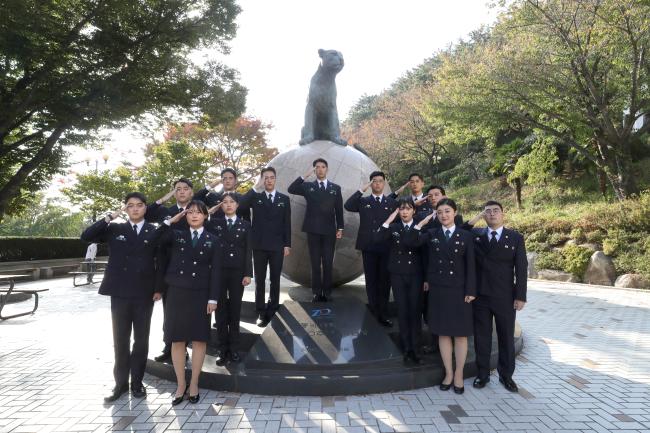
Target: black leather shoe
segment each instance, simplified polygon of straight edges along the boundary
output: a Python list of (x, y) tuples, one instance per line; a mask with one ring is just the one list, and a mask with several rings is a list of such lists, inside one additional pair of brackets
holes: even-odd
[(194, 396), (189, 396), (188, 399), (189, 403), (195, 404), (199, 402), (200, 398), (200, 394), (196, 393), (198, 394)]
[(447, 384), (441, 383), (439, 387), (441, 391), (447, 391), (451, 388), (452, 384), (452, 383)]
[(473, 382), (473, 387), (479, 389), (484, 388), (490, 381), (489, 377), (485, 378), (476, 377), (474, 381)]
[(516, 384), (512, 379), (512, 378), (507, 377), (503, 377), (499, 376), (499, 382), (502, 383), (505, 388), (509, 391), (514, 393), (518, 393), (518, 388)]
[(267, 319), (265, 314), (264, 313), (260, 313), (262, 314), (259, 314), (257, 319), (256, 321), (256, 325), (259, 327), (265, 327), (268, 323), (268, 319)]
[(316, 303), (321, 302), (321, 296), (317, 294), (314, 294), (312, 300), (312, 302)]
[(423, 345), (421, 351), (422, 349), (422, 353), (426, 354), (430, 354), (434, 352), (434, 350), (432, 346), (430, 345)]
[(460, 387), (458, 387), (454, 385), (453, 388), (455, 393), (460, 395), (464, 393), (464, 386)]
[(413, 362), (412, 361), (410, 353), (412, 352), (408, 351), (403, 353), (403, 361), (404, 365), (409, 365)]
[(385, 327), (392, 327), (393, 323), (388, 319), (383, 318), (379, 318), (378, 320), (381, 325)]
[(112, 390), (112, 394), (109, 395), (104, 398), (104, 402), (107, 403), (111, 403), (117, 400), (118, 399), (129, 390), (128, 384), (119, 387), (117, 386)]
[(329, 300), (328, 296), (326, 295), (321, 295), (321, 302), (328, 302)]
[(410, 357), (412, 361), (415, 365), (417, 365), (421, 364), (421, 360), (414, 351), (410, 351)]
[(146, 388), (141, 384), (140, 385), (134, 386), (131, 387), (131, 392), (133, 397), (136, 398), (145, 398), (147, 394), (146, 392)]
[(236, 363), (237, 363), (241, 362), (241, 358), (238, 352), (236, 351), (232, 351), (229, 357), (231, 362)]
[(174, 396), (172, 400), (172, 406), (175, 406), (179, 404), (183, 401), (185, 396), (187, 392), (188, 386), (186, 385), (185, 389), (182, 395), (178, 397)]
[(155, 361), (158, 362), (166, 362), (171, 361), (171, 352), (163, 351), (160, 355), (154, 358)]
[(228, 352), (218, 351), (216, 355), (216, 365), (219, 366), (223, 366), (227, 363), (228, 357)]

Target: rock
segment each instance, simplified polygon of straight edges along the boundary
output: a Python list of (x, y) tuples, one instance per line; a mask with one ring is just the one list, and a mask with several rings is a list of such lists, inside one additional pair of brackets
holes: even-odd
[(537, 278), (537, 274), (536, 262), (538, 255), (538, 253), (534, 252), (527, 252), (528, 268), (528, 278)]
[(579, 278), (572, 274), (566, 272), (555, 270), (543, 269), (537, 270), (537, 278), (545, 280), (571, 282), (575, 283), (580, 282)]
[(584, 283), (612, 286), (616, 278), (616, 273), (614, 264), (612, 259), (601, 251), (595, 251), (591, 257), (583, 278)]
[(614, 284), (615, 287), (627, 288), (650, 289), (650, 281), (642, 275), (638, 274), (624, 274), (619, 276), (616, 280)]
[[(301, 231), (305, 209), (305, 201), (303, 197), (286, 193), (290, 183), (303, 174), (316, 158), (322, 157), (328, 161), (328, 179), (341, 186), (343, 202), (356, 192), (360, 186), (368, 182), (369, 173), (378, 169), (377, 165), (368, 157), (351, 146), (343, 146), (329, 141), (319, 140), (280, 153), (268, 163), (277, 170), (276, 190), (289, 195), (291, 202), (292, 242), (291, 254), (284, 258), (282, 274), (292, 281), (308, 287), (311, 283), (311, 272), (306, 233)], [(358, 213), (352, 213), (344, 210), (344, 221), (345, 227), (343, 239), (336, 241), (332, 280), (334, 287), (353, 280), (363, 273), (363, 265), (360, 251), (355, 250), (355, 244), (359, 223)], [(390, 189), (387, 182), (383, 193), (390, 194)], [(314, 181), (313, 175), (308, 181)]]

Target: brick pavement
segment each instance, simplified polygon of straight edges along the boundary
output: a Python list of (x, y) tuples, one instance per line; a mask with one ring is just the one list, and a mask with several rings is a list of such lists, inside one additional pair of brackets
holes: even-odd
[[(571, 284), (531, 281), (528, 306), (518, 317), (525, 334), (525, 346), (519, 358), (515, 378), (522, 390), (518, 395), (509, 393), (500, 386), (495, 375), (484, 390), (473, 390), (470, 379), (465, 380), (466, 392), (461, 396), (431, 388), (402, 392), (360, 396), (311, 397), (278, 397), (202, 391), (201, 403), (194, 405), (184, 403), (172, 409), (170, 396), (175, 384), (147, 375), (145, 381), (149, 392), (145, 401), (125, 396), (112, 405), (104, 405), (102, 399), (112, 386), (112, 356), (109, 302), (92, 287), (73, 288), (69, 278), (23, 284), (49, 287), (35, 316), (15, 319), (0, 323), (0, 432), (74, 432), (137, 431), (256, 432), (349, 433), (478, 431), (483, 432), (650, 432), (650, 293)], [(161, 306), (157, 305), (154, 312), (151, 350), (157, 352), (160, 347)]]

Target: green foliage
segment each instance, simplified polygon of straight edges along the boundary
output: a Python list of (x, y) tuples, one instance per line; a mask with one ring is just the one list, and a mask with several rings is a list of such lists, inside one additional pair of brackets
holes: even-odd
[(587, 239), (583, 229), (579, 227), (575, 227), (571, 232), (570, 235), (571, 239), (572, 239), (578, 243), (582, 243), (586, 241)]
[(512, 171), (508, 176), (508, 180), (512, 181), (516, 178), (520, 178), (526, 183), (532, 185), (539, 185), (547, 183), (555, 169), (555, 164), (557, 160), (556, 146), (553, 139), (549, 137), (535, 137), (535, 140), (531, 147), (531, 151), (525, 154), (518, 159)]
[(548, 238), (548, 243), (552, 246), (560, 246), (564, 244), (569, 238), (566, 234), (562, 233), (554, 232), (556, 233), (551, 233), (549, 237)]
[(564, 258), (562, 254), (556, 251), (540, 251), (537, 258), (536, 265), (538, 269), (564, 270)]
[(563, 270), (581, 278), (586, 270), (593, 251), (587, 248), (581, 247), (577, 245), (566, 245), (561, 251), (563, 259)]
[(71, 238), (28, 237), (0, 237), (0, 261), (19, 261), (60, 259), (69, 258), (78, 258), (82, 259), (85, 255), (88, 244), (80, 240), (79, 237)]
[[(29, 210), (25, 211), (18, 215), (9, 217), (4, 220), (0, 226), (0, 236), (29, 236), (64, 237), (78, 237), (84, 227), (84, 223), (83, 214), (78, 212), (72, 212), (67, 208), (56, 205), (51, 199), (46, 202), (35, 206)], [(37, 199), (40, 201), (41, 195), (37, 195)]]

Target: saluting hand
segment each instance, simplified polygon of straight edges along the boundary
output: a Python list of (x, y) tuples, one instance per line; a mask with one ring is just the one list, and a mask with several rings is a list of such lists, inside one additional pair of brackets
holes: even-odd
[(170, 191), (161, 198), (155, 202), (158, 204), (162, 204), (168, 201), (174, 194), (175, 190), (173, 189)]
[(465, 303), (470, 303), (477, 298), (474, 296), (464, 296), (466, 297), (464, 299)]
[(418, 207), (425, 203), (428, 199), (428, 198), (429, 197), (425, 196), (420, 199), (416, 200), (414, 203), (415, 206)]
[(400, 194), (401, 194), (404, 189), (409, 185), (409, 184), (408, 180), (407, 182), (395, 191), (395, 194), (399, 195)]
[[(119, 210), (113, 211), (110, 215), (110, 220), (112, 220), (120, 216), (126, 209), (126, 205), (123, 205)], [(109, 220), (108, 222), (110, 222)]]
[(370, 186), (371, 186), (372, 182), (371, 180), (370, 182), (369, 182), (365, 184), (361, 187), (361, 191), (365, 193)]
[(215, 188), (217, 186), (221, 183), (221, 179), (219, 178), (216, 179), (209, 183), (209, 185), (211, 188)]
[(186, 215), (187, 211), (187, 209), (184, 209), (184, 210), (178, 213), (171, 218), (169, 220), (170, 225), (178, 222)]
[(218, 204), (210, 208), (208, 211), (209, 214), (212, 215), (222, 206), (223, 202), (219, 202)]
[(217, 310), (217, 304), (212, 303), (208, 303), (207, 306), (207, 315), (211, 315), (213, 312)]
[(310, 177), (315, 172), (315, 168), (313, 167), (311, 167), (305, 174), (303, 177), (303, 179), (306, 179)]
[(433, 213), (428, 215), (423, 219), (415, 226), (419, 229), (420, 229), (427, 224), (433, 218), (435, 214)]
[(384, 224), (389, 225), (394, 221), (397, 216), (399, 212), (399, 208), (396, 208), (389, 216), (387, 220), (386, 220)]

